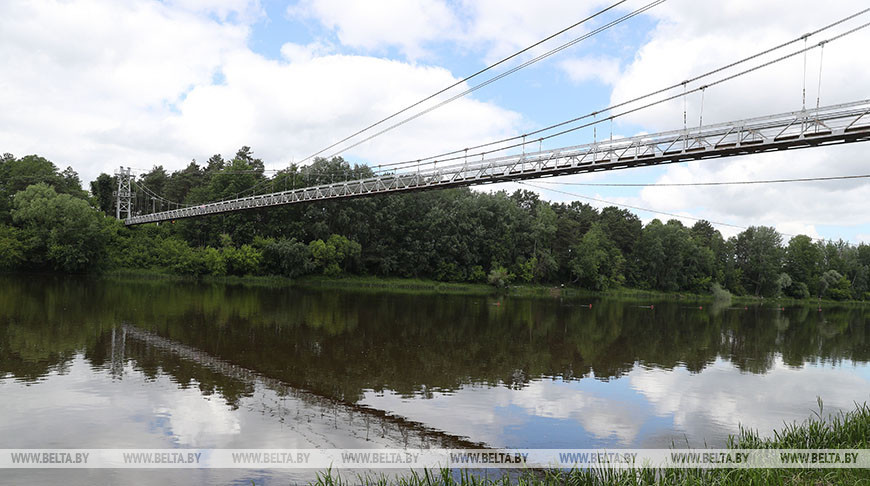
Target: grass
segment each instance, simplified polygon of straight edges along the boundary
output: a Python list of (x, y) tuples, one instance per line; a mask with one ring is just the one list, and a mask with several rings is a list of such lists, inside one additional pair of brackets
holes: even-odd
[[(675, 300), (687, 302), (714, 302), (718, 297), (713, 294), (699, 294), (688, 292), (666, 292), (622, 287), (605, 291), (592, 291), (574, 287), (551, 284), (514, 284), (505, 289), (497, 289), (492, 286), (480, 283), (444, 282), (425, 279), (346, 275), (334, 277), (311, 275), (295, 279), (279, 276), (208, 276), (194, 277), (175, 274), (165, 269), (118, 269), (103, 274), (109, 277), (130, 280), (153, 280), (186, 281), (197, 280), (209, 283), (219, 283), (236, 285), (277, 287), (292, 286), (319, 288), (354, 289), (407, 294), (502, 295), (518, 297), (570, 298), (581, 297), (608, 297), (645, 303), (652, 301)], [(821, 299), (764, 298), (752, 296), (735, 296), (730, 297), (735, 304), (754, 305), (769, 303), (794, 306), (818, 306), (861, 307), (869, 304), (864, 301), (837, 301)]]
[(368, 276), (343, 276), (339, 277), (307, 276), (293, 281), (293, 285), (329, 288), (369, 289), (397, 293), (431, 293), (442, 294), (487, 295), (501, 294), (516, 297), (560, 297), (565, 298), (588, 297), (608, 297), (628, 301), (647, 303), (651, 301), (673, 300), (708, 303), (718, 300), (722, 301), (725, 293), (735, 303), (753, 305), (772, 303), (779, 305), (834, 306), (860, 307), (869, 304), (863, 301), (841, 301), (808, 299), (804, 300), (788, 298), (763, 298), (752, 296), (734, 296), (723, 289), (719, 294), (699, 294), (688, 292), (666, 292), (622, 287), (603, 291), (593, 291), (574, 287), (551, 284), (512, 284), (508, 288), (499, 290), (489, 285), (473, 283), (457, 283), (411, 278), (391, 278)]
[[(562, 471), (557, 470), (537, 471), (523, 471), (517, 476), (484, 477), (465, 471), (440, 470), (412, 471), (405, 475), (391, 477), (383, 474), (370, 473), (347, 478), (330, 470), (319, 474), (312, 486), (341, 486), (355, 484), (375, 486), (551, 486), (561, 485), (592, 486), (617, 485), (635, 486), (646, 485), (675, 486), (706, 485), (818, 485), (870, 484), (870, 469), (665, 469), (645, 468), (632, 470), (609, 470), (605, 469)], [(824, 417), (822, 402), (818, 412), (802, 423), (787, 424), (769, 438), (761, 438), (757, 432), (741, 428), (738, 434), (729, 438), (727, 447), (733, 449), (779, 448), (786, 449), (866, 449), (870, 440), (870, 407), (866, 404), (857, 404), (854, 410)]]
[(196, 277), (176, 274), (164, 269), (120, 269), (107, 272), (101, 276), (124, 281), (177, 281), (182, 282), (197, 281), (207, 283), (215, 283), (236, 285), (277, 287), (293, 285), (295, 282), (287, 278), (279, 276), (206, 276)]
[(470, 295), (485, 295), (497, 293), (495, 288), (484, 284), (443, 282), (431, 280), (412, 278), (390, 278), (367, 276), (346, 276), (336, 277), (314, 276), (306, 276), (294, 281), (294, 285), (309, 287), (332, 288), (345, 288), (385, 290), (398, 293), (440, 293)]

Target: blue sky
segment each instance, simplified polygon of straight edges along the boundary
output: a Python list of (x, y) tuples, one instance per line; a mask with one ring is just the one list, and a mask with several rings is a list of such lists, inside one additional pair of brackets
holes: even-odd
[[(105, 0), (46, 1), (37, 3), (12, 1), (0, 5), (0, 57), (9, 68), (1, 74), (0, 149), (17, 155), (39, 152), (62, 166), (73, 165), (87, 181), (122, 164), (145, 170), (158, 163), (172, 170), (219, 152), (229, 157), (242, 145), (250, 145), (272, 170), (301, 159), (360, 128), (602, 8), (610, 2), (487, 0), (132, 0), (124, 3)], [(749, 55), (865, 8), (861, 0), (824, 5), (809, 1), (669, 0), (662, 5), (342, 155), (353, 162), (388, 163), (514, 135), (593, 111)], [(870, 242), (866, 182), (853, 182), (712, 188), (623, 188), (555, 186), (565, 191), (641, 207), (740, 225), (774, 225), (783, 233)], [(868, 147), (859, 145), (567, 177), (566, 182), (697, 182), (865, 174)], [(796, 59), (711, 91), (705, 97), (704, 118), (712, 123), (800, 109), (802, 59)], [(863, 32), (825, 48), (821, 104), (865, 98), (870, 70), (852, 60), (870, 40)], [(612, 129), (617, 136), (679, 128), (683, 120), (680, 103), (618, 121)], [(647, 3), (633, 0), (542, 47), (547, 50)], [(591, 142), (591, 130), (547, 142), (545, 148)], [(819, 56), (808, 56), (808, 98), (815, 101)], [(689, 99), (689, 120), (697, 120), (700, 99)], [(538, 190), (546, 199), (571, 200), (571, 196)], [(518, 184), (504, 184), (485, 188), (515, 190)], [(646, 222), (656, 215), (638, 213)]]

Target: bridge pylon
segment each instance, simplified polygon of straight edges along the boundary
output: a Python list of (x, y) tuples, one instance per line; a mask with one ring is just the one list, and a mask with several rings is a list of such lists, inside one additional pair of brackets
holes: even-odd
[(126, 214), (123, 219), (132, 217), (132, 191), (131, 184), (132, 180), (131, 169), (129, 168), (120, 167), (115, 173), (118, 180), (118, 188), (116, 194), (116, 215), (117, 219), (122, 219), (122, 213)]

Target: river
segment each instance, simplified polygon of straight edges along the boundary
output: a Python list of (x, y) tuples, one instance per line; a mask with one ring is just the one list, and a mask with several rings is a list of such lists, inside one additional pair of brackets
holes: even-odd
[[(420, 294), (139, 280), (20, 276), (0, 278), (0, 449), (55, 448), (347, 448), (394, 447), (617, 448), (718, 447), (742, 425), (768, 435), (786, 421), (803, 420), (818, 409), (817, 398), (823, 399), (826, 414), (870, 399), (870, 309), (776, 305), (711, 305), (669, 300), (625, 300), (593, 297), (568, 299)], [(313, 477), (313, 471), (251, 470), (27, 470), (0, 471), (14, 484), (82, 484), (132, 482), (148, 484), (303, 482)]]

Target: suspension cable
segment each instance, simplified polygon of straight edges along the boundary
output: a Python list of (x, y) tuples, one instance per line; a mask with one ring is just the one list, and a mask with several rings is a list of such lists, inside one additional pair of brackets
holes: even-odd
[[(854, 33), (870, 26), (869, 22), (808, 47), (801, 49), (720, 79), (711, 82), (703, 86), (686, 91), (685, 95), (692, 94), (754, 72), (802, 54), (806, 52)], [(542, 141), (561, 136), (609, 120), (621, 117), (683, 97), (685, 93), (678, 93), (652, 102), (611, 115), (609, 117), (596, 120), (541, 137), (537, 140)], [(522, 143), (515, 143), (498, 148), (479, 152), (471, 155), (487, 155), (519, 147)], [(458, 157), (439, 158), (437, 162), (455, 161), (459, 158)], [(601, 111), (574, 119), (581, 120)], [(613, 106), (625, 106), (631, 102), (625, 102)], [(505, 140), (516, 140), (522, 137), (513, 137)], [(558, 124), (558, 126), (570, 123), (570, 121)], [(683, 86), (682, 82), (675, 86)], [(539, 132), (547, 130), (542, 128)], [(424, 163), (427, 165), (432, 163)]]
[(443, 101), (411, 116), (386, 128), (331, 154), (327, 159), (332, 158), (390, 131), (414, 120), (462, 97), (516, 72), (526, 67), (587, 39), (646, 11), (666, 1), (667, 0), (656, 0), (651, 3), (571, 41), (515, 67), (467, 90)]
[[(648, 98), (665, 93), (681, 86), (685, 83), (689, 84), (749, 62), (833, 28), (869, 12), (870, 8), (867, 8), (822, 27), (814, 31), (760, 52), (707, 72), (697, 75), (692, 78), (610, 106), (590, 113), (523, 134), (469, 147), (468, 150), (475, 150), (517, 140), (525, 136), (534, 135), (577, 122), (590, 117), (597, 120), (597, 115), (606, 112), (629, 105)], [(422, 162), (434, 159), (439, 159), (457, 154), (461, 150), (454, 150), (437, 154), (419, 159), (383, 164), (379, 164), (379, 167), (395, 167)]]
[(462, 84), (516, 57), (521, 55), (542, 44), (599, 16), (627, 1), (628, 0), (621, 0), (555, 33), (520, 50), (442, 89), (396, 112), (356, 132), (301, 160), (300, 164), (315, 157), (326, 151), (331, 149), (407, 111), (448, 91), (453, 88)]
[[(376, 175), (400, 169), (452, 161), (464, 158), (468, 150), (474, 150), (521, 139), (530, 135), (535, 135), (591, 117), (594, 118), (592, 122), (538, 138), (539, 144), (544, 140), (556, 137), (591, 126), (595, 127), (598, 123), (620, 117), (700, 91), (702, 95), (706, 88), (720, 84), (761, 69), (817, 48), (868, 27), (870, 23), (866, 23), (813, 45), (715, 81), (703, 86), (671, 96), (603, 118), (597, 118), (598, 114), (622, 107), (694, 82), (773, 52), (794, 43), (829, 29), (869, 12), (868, 8), (825, 26), (813, 32), (801, 36), (795, 39), (684, 81), (576, 118), (568, 120), (524, 134), (462, 149), (420, 159), (379, 165)], [(486, 155), (518, 147), (525, 144), (521, 143), (471, 154), (472, 157), (480, 154), (482, 158)], [(266, 179), (251, 187), (235, 194), (233, 198), (254, 190), (270, 180)], [(461, 157), (443, 157), (463, 153)], [(309, 177), (312, 171), (302, 171)], [(167, 202), (177, 203), (163, 199)]]
[(804, 44), (803, 69), (803, 76), (802, 99), (802, 110), (806, 110), (806, 82), (807, 60), (807, 49), (806, 51), (807, 43), (807, 39), (805, 36), (804, 40)]
[[(805, 52), (842, 38), (870, 26), (870, 21), (848, 31), (823, 41), (818, 44), (788, 54), (729, 76), (722, 78), (686, 92), (688, 94), (692, 94), (748, 74), (799, 55)], [(682, 97), (682, 92), (635, 108), (629, 109), (601, 120), (591, 122), (538, 138), (540, 140), (546, 140), (589, 127), (600, 122), (628, 115)], [(496, 149), (481, 152), (473, 155), (490, 154), (518, 147), (521, 144), (512, 144)], [(440, 159), (441, 162), (456, 160), (456, 156), (451, 158)], [(586, 115), (580, 119), (590, 116)], [(624, 105), (629, 103), (620, 103)]]
[(817, 98), (816, 109), (818, 110), (820, 106), (820, 100), (822, 81), (823, 68), (824, 50), (824, 42), (820, 47), (819, 75), (818, 78)]
[(155, 191), (149, 188), (143, 183), (134, 179), (131, 179), (131, 182), (138, 187), (146, 194), (151, 198), (159, 200), (168, 204), (173, 204), (179, 206), (189, 207), (193, 205), (172, 201), (167, 199), (161, 196)]
[(520, 50), (434, 93), (388, 116), (356, 132), (301, 160), (300, 164), (315, 157), (326, 151), (331, 149), (407, 111), (448, 91), (453, 88), (462, 84), (516, 57), (521, 55), (542, 44), (599, 16), (627, 1), (628, 0), (621, 0), (616, 3), (609, 6), (555, 33)]

